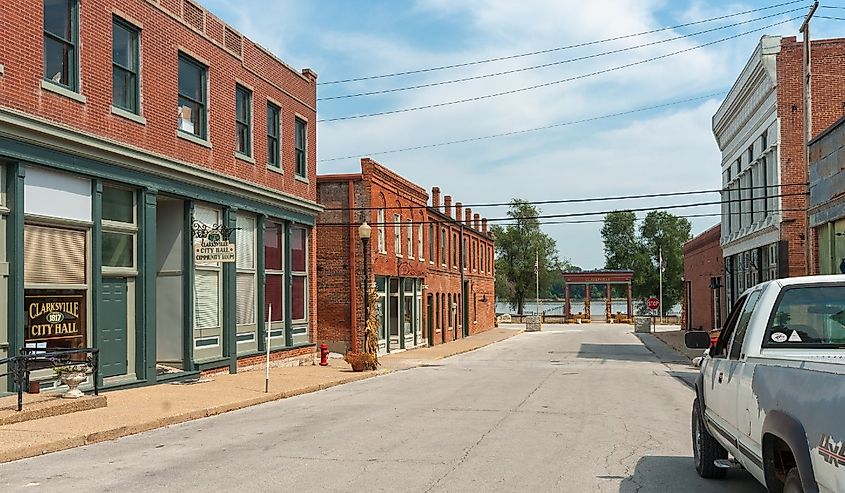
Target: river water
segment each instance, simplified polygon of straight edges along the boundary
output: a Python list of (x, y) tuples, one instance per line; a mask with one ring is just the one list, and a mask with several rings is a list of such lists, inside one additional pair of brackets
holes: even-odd
[[(547, 315), (564, 315), (564, 300), (546, 300), (541, 302), (541, 309)], [(591, 304), (590, 308), (591, 316), (598, 316), (603, 317), (605, 314), (605, 303), (604, 299), (591, 299)], [(624, 300), (612, 300), (612, 313), (620, 312), (624, 314), (627, 313), (627, 302)], [(517, 310), (512, 308), (508, 303), (496, 302), (496, 314), (508, 313), (515, 314)], [(570, 313), (575, 314), (585, 312), (585, 306), (583, 301), (578, 301), (572, 300), (570, 303)], [(532, 314), (536, 312), (536, 301), (526, 301), (524, 308), (524, 314)], [(676, 314), (680, 312), (680, 304), (667, 312), (667, 314)], [(642, 304), (634, 300), (633, 309), (635, 314), (639, 312), (638, 308)]]

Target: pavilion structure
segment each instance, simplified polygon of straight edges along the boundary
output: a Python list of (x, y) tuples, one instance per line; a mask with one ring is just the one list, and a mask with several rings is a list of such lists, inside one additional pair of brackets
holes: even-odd
[[(564, 314), (567, 322), (574, 322), (578, 318), (571, 316), (571, 285), (585, 285), (585, 314), (580, 317), (581, 321), (590, 321), (590, 285), (604, 285), (606, 293), (605, 300), (605, 320), (609, 321), (614, 320), (618, 322), (632, 323), (633, 317), (632, 280), (634, 272), (629, 270), (596, 270), (592, 271), (570, 272), (562, 273), (566, 284), (565, 291), (565, 301)], [(616, 315), (612, 314), (612, 291), (611, 286), (625, 284), (627, 288), (627, 313), (624, 317), (620, 314)]]

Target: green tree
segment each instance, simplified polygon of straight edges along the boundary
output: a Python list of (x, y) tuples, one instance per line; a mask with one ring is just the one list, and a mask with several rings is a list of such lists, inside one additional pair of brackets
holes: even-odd
[(643, 254), (641, 246), (638, 242), (635, 228), (636, 216), (634, 212), (626, 211), (615, 211), (606, 215), (604, 224), (601, 230), (605, 254), (605, 268), (623, 270), (633, 269), (639, 260), (638, 256)]
[(664, 211), (652, 211), (647, 214), (640, 226), (638, 234), (635, 225), (636, 218), (634, 212), (622, 211), (615, 211), (606, 216), (602, 231), (607, 269), (625, 269), (635, 271), (632, 285), (634, 297), (643, 300), (650, 296), (657, 295), (659, 291), (659, 257), (662, 249), (665, 270), (663, 274), (664, 294), (664, 308), (670, 308), (680, 301), (683, 291), (683, 244), (691, 238), (690, 231), (691, 227), (688, 220)]
[(504, 227), (496, 225), (492, 229), (496, 251), (496, 276), (495, 285), (497, 298), (506, 300), (516, 309), (518, 314), (523, 315), (525, 300), (535, 298), (536, 288), (535, 263), (539, 253), (539, 281), (541, 293), (547, 293), (552, 280), (552, 272), (561, 270), (555, 241), (541, 230), (538, 218), (540, 213), (537, 208), (521, 199), (512, 199), (507, 215), (513, 222)]

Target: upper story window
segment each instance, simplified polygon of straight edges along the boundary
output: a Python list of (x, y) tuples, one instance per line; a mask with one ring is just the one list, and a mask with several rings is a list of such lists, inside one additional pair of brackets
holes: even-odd
[(378, 249), (379, 253), (386, 253), (385, 226), (385, 213), (383, 209), (379, 209), (377, 212), (378, 234)]
[(178, 78), (179, 130), (192, 134), (202, 139), (206, 139), (206, 115), (207, 93), (206, 83), (207, 77), (207, 67), (180, 52), (179, 59)]
[(412, 219), (407, 219), (407, 234), (406, 238), (407, 254), (408, 258), (414, 258), (414, 248), (413, 239), (414, 227)]
[(424, 260), (424, 227), (421, 222), (418, 226), (417, 236), (418, 254), (418, 258), (420, 261)]
[(44, 0), (43, 7), (44, 63), (44, 78), (48, 80), (76, 91), (78, 84), (78, 56), (77, 52), (78, 36), (78, 7), (77, 0)]
[(236, 130), (237, 136), (236, 151), (241, 154), (248, 156), (252, 155), (251, 136), (251, 118), (252, 92), (243, 86), (236, 85)]
[(401, 231), (402, 220), (400, 214), (395, 214), (393, 227), (394, 231), (394, 244), (395, 254), (398, 256), (402, 256)]
[(135, 114), (139, 113), (139, 30), (115, 16), (113, 23), (112, 53), (113, 57), (112, 84), (113, 88), (112, 105)]
[(436, 231), (434, 223), (429, 224), (429, 243), (428, 241), (429, 247), (429, 261), (434, 264), (435, 258), (435, 249)]
[(280, 150), (280, 108), (272, 103), (268, 103), (267, 110), (267, 164), (272, 167), (281, 169)]
[(307, 122), (299, 118), (295, 118), (295, 142), (296, 164), (296, 175), (302, 177), (307, 177), (307, 162), (306, 158), (307, 146), (306, 134), (307, 126)]
[(447, 250), (447, 243), (448, 239), (446, 229), (442, 227), (440, 236), (441, 246), (440, 244), (441, 249), (440, 256), (442, 266), (445, 267), (447, 264), (447, 257), (448, 259)]

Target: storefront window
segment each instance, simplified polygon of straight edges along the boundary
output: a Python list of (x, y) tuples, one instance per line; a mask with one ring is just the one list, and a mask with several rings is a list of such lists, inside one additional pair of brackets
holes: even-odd
[(236, 321), (237, 325), (254, 325), (256, 321), (256, 288), (257, 284), (255, 264), (255, 229), (256, 223), (255, 218), (238, 214), (237, 219), (236, 244), (236, 259), (237, 308)]
[(292, 305), (292, 317), (294, 321), (303, 320), (307, 319), (307, 278), (308, 274), (307, 269), (307, 232), (304, 228), (294, 227), (291, 232)]
[[(276, 223), (268, 223), (265, 232), (264, 241), (266, 283), (265, 288), (265, 314), (270, 314), (272, 322), (280, 322), (284, 320), (284, 294), (283, 285), (284, 269), (283, 244), (283, 226)], [(269, 312), (272, 306), (272, 313)]]
[(382, 277), (376, 277), (376, 289), (378, 297), (377, 302), (377, 312), (378, 322), (379, 338), (380, 340), (385, 339), (386, 329), (385, 320), (386, 322), (386, 312), (385, 314), (386, 306), (386, 278)]
[(135, 217), (135, 197), (133, 191), (104, 185), (102, 195), (102, 217), (103, 221), (102, 246), (102, 267), (125, 268), (135, 268), (135, 240), (137, 232)]
[[(194, 335), (197, 339), (217, 335), (217, 332), (202, 333), (206, 329), (217, 329), (221, 327), (220, 320), (222, 277), (221, 263), (214, 261), (196, 263), (195, 282), (195, 308), (194, 312), (195, 326), (200, 332)], [(209, 228), (219, 224), (221, 220), (221, 211), (197, 206), (194, 213), (194, 219)]]

